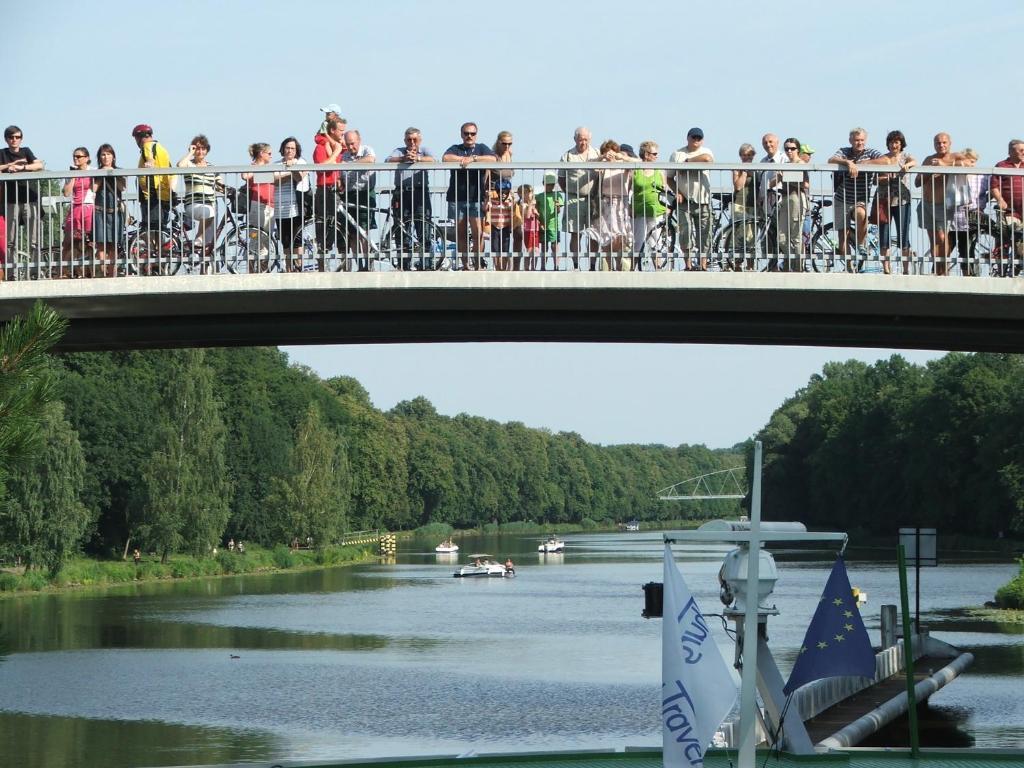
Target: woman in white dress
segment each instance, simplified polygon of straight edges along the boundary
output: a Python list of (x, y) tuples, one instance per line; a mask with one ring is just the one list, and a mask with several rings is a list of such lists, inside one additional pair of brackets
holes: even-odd
[[(597, 240), (606, 257), (602, 261), (601, 269), (623, 270), (623, 252), (628, 248), (632, 229), (630, 210), (631, 194), (631, 175), (628, 169), (622, 167), (600, 171), (600, 213), (596, 233)], [(613, 140), (606, 140), (600, 147), (599, 151), (601, 160), (610, 163), (622, 163), (631, 160), (630, 156), (621, 150), (620, 145)]]

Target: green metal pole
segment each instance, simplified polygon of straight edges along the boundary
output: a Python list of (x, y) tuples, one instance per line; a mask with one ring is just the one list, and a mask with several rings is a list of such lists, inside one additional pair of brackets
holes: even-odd
[(899, 572), (905, 670), (908, 705), (908, 717), (910, 734), (911, 756), (916, 759), (919, 755), (920, 749), (915, 692), (913, 648), (911, 638), (911, 625), (909, 613), (909, 602), (905, 553), (905, 547), (901, 542), (898, 546), (898, 568)]

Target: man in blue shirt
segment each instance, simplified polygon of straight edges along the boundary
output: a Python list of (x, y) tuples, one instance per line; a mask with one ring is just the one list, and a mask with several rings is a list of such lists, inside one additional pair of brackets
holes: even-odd
[[(463, 268), (468, 270), (479, 267), (483, 235), (483, 219), (487, 204), (487, 183), (488, 171), (468, 171), (467, 167), (475, 162), (496, 162), (497, 158), (489, 148), (477, 144), (478, 126), (468, 121), (461, 126), (462, 144), (455, 144), (448, 148), (442, 158), (443, 162), (458, 162), (462, 170), (452, 170), (446, 198), (448, 202), (449, 216), (456, 224), (456, 238), (458, 250), (463, 256)], [(473, 241), (474, 265), (470, 265), (467, 238), (471, 231)]]

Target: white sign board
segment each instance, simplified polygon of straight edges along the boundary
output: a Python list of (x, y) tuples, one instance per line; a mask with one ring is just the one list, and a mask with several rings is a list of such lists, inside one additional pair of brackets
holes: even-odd
[(899, 528), (899, 543), (904, 546), (907, 565), (920, 567), (937, 566), (937, 533), (935, 528)]

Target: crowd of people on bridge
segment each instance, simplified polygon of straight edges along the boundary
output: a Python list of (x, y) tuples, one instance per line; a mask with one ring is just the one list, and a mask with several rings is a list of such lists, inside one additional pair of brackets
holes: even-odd
[[(727, 211), (732, 230), (723, 269), (754, 269), (754, 252), (766, 256), (769, 269), (800, 270), (809, 252), (813, 192), (810, 174), (797, 166), (811, 162), (815, 150), (796, 137), (761, 136), (762, 157), (749, 142), (738, 147), (740, 164), (759, 162), (759, 168), (732, 170), (724, 192), (713, 190), (709, 170), (666, 169), (657, 163), (708, 164), (717, 160), (699, 126), (687, 130), (684, 144), (664, 158), (656, 141), (644, 140), (635, 148), (608, 138), (596, 147), (590, 129), (578, 127), (557, 171), (547, 171), (532, 183), (514, 184), (515, 170), (471, 170), (475, 163), (511, 163), (514, 135), (502, 129), (491, 146), (483, 142), (476, 122), (464, 122), (457, 140), (438, 156), (424, 143), (420, 129), (408, 127), (399, 146), (382, 156), (382, 162), (397, 164), (388, 204), (396, 220), (414, 231), (434, 219), (429, 163), (458, 163), (450, 173), (445, 199), (463, 269), (523, 270), (557, 268), (561, 258), (570, 259), (574, 269), (706, 269), (716, 234), (716, 211)], [(301, 237), (307, 222), (315, 222), (315, 268), (326, 269), (329, 254), (342, 254), (343, 269), (373, 270), (369, 234), (377, 225), (377, 174), (358, 166), (378, 162), (378, 155), (343, 118), (338, 104), (322, 106), (323, 121), (312, 139), (311, 164), (341, 164), (341, 169), (309, 168), (299, 139), (291, 135), (279, 143), (277, 160), (271, 144), (259, 142), (248, 147), (252, 170), (240, 175), (241, 190), (226, 186), (223, 174), (210, 162), (211, 144), (204, 134), (193, 136), (176, 165), (189, 173), (138, 175), (138, 229), (159, 239), (177, 209), (195, 247), (209, 254), (217, 247), (218, 223), (228, 196), (250, 226), (278, 239), (284, 252), (283, 271), (302, 270), (310, 254)], [(985, 220), (1008, 243), (1006, 256), (1019, 260), (1024, 203), (1024, 175), (970, 173), (980, 157), (972, 148), (955, 149), (947, 132), (934, 135), (932, 152), (918, 162), (899, 129), (887, 133), (884, 151), (869, 147), (867, 131), (856, 127), (826, 161), (835, 167), (828, 205), (832, 207), (836, 253), (857, 260), (868, 259), (867, 236), (870, 225), (878, 227), (878, 258), (887, 273), (892, 261), (911, 262), (910, 228), (913, 217), (927, 235), (935, 275), (946, 274), (950, 263), (962, 262), (965, 275)], [(105, 142), (93, 154), (83, 145), (72, 149), (70, 170), (82, 172), (67, 178), (61, 189), (67, 205), (59, 260), (46, 277), (115, 276), (129, 223), (126, 176), (87, 173), (118, 168), (115, 147)], [(13, 124), (5, 129), (0, 172), (8, 177), (0, 186), (0, 273), (17, 253), (39, 253), (42, 243), (44, 182), (17, 178), (23, 173), (44, 170), (44, 162), (25, 144), (22, 129)], [(139, 169), (172, 169), (172, 154), (146, 123), (132, 128)], [(1012, 139), (998, 169), (1024, 169), (1024, 140)], [(672, 241), (653, 239), (671, 216)], [(928, 173), (929, 167), (963, 167), (963, 173)], [(400, 267), (414, 270), (417, 263), (409, 258)]]

